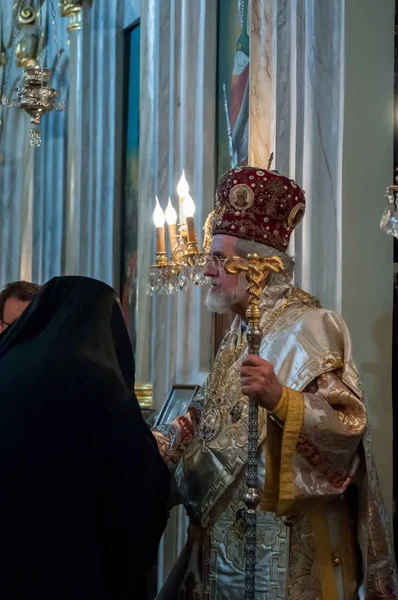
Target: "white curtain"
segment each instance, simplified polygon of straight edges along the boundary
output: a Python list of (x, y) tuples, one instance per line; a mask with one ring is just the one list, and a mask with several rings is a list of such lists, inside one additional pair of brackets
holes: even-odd
[[(196, 206), (195, 221), (200, 239), (202, 226), (214, 203), (215, 174), (217, 2), (213, 0), (143, 0), (141, 7), (141, 26), (142, 44), (140, 156), (139, 225), (138, 254), (140, 258), (138, 295), (137, 372), (149, 365), (148, 380), (152, 380), (154, 407), (159, 410), (172, 384), (202, 384), (210, 368), (212, 353), (212, 317), (204, 306), (203, 290), (197, 289), (167, 297), (148, 298), (145, 294), (145, 287), (154, 257), (152, 215), (157, 194), (164, 209), (170, 195), (176, 207), (176, 186), (184, 168)], [(159, 583), (161, 584), (176, 559), (185, 538), (186, 522), (184, 512), (181, 508), (173, 513), (159, 551)]]
[(342, 157), (344, 74), (344, 0), (329, 0), (323, 3), (316, 0), (274, 0), (274, 37), (273, 52), (275, 85), (274, 93), (275, 166), (280, 171), (297, 180), (305, 189), (307, 200), (307, 213), (302, 225), (298, 229), (291, 249), (295, 254), (297, 263), (296, 274), (297, 283), (320, 298), (325, 307), (341, 310), (341, 239), (341, 177)]
[[(215, 116), (216, 70), (217, 3), (212, 0), (143, 0), (141, 27), (142, 40), (140, 145), (139, 220), (138, 253), (140, 257), (138, 277), (138, 312), (140, 316), (137, 335), (137, 365), (146, 364), (152, 367), (147, 379), (154, 383), (154, 408), (160, 408), (172, 384), (201, 384), (210, 367), (212, 354), (212, 317), (204, 306), (203, 289), (194, 289), (186, 293), (179, 292), (171, 296), (146, 297), (145, 289), (154, 255), (154, 227), (152, 218), (156, 194), (165, 209), (169, 195), (176, 206), (176, 186), (184, 168), (196, 206), (195, 221), (200, 242), (202, 235), (201, 228), (214, 203), (215, 176)], [(153, 331), (153, 344), (149, 344), (151, 324)]]
[(369, 420), (373, 428), (374, 450), (387, 506), (391, 507), (391, 369), (392, 261), (392, 242), (379, 229), (385, 186), (392, 180), (393, 118), (394, 1), (390, 0), (377, 4), (369, 0), (326, 0), (251, 0), (273, 9), (273, 121), (276, 168), (294, 178), (303, 186), (307, 197), (307, 214), (296, 232), (291, 249), (297, 259), (296, 280), (300, 286), (319, 297), (325, 307), (337, 310), (347, 322), (352, 339), (355, 358), (366, 392)]

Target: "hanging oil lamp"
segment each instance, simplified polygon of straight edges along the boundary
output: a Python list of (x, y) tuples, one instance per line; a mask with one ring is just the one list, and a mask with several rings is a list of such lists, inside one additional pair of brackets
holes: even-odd
[(31, 118), (32, 127), (29, 133), (29, 139), (32, 146), (37, 147), (41, 145), (41, 139), (39, 127), (42, 116), (55, 109), (55, 101), (58, 95), (58, 90), (49, 87), (49, 83), (52, 73), (51, 69), (42, 68), (38, 65), (26, 67), (23, 71), (24, 73), (23, 84), (17, 90), (18, 103), (21, 109), (25, 111)]
[[(43, 48), (40, 48), (40, 56), (35, 61), (31, 60), (24, 64), (22, 84), (16, 88), (16, 98), (8, 97), (6, 93), (12, 59), (9, 59), (1, 99), (3, 106), (21, 108), (30, 116), (32, 127), (29, 133), (30, 146), (37, 147), (41, 145), (40, 125), (42, 117), (53, 110), (64, 111), (63, 87), (61, 82), (59, 91), (51, 87), (50, 83), (53, 71), (40, 64), (40, 59), (43, 55)], [(21, 10), (22, 2), (20, 2), (19, 11), (16, 15), (11, 53), (16, 55), (17, 64), (23, 65), (20, 60), (20, 48), (17, 53), (15, 48), (18, 31), (23, 16), (26, 20), (25, 9)], [(62, 52), (59, 45), (54, 4), (54, 0), (48, 0), (56, 48), (57, 65), (59, 69), (59, 58)], [(39, 0), (39, 9), (37, 14), (38, 30), (38, 38), (43, 40), (42, 5), (42, 0)]]

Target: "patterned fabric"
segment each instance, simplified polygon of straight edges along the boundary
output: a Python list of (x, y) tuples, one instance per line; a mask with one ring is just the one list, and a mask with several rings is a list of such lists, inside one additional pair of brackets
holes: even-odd
[[(243, 471), (235, 483), (228, 488), (211, 513), (208, 527), (202, 528), (191, 523), (187, 544), (180, 559), (159, 596), (157, 600), (191, 600), (241, 600), (244, 596), (244, 553), (245, 541), (244, 502), (245, 482)], [(264, 600), (269, 598), (296, 600), (323, 600), (320, 570), (317, 561), (317, 547), (311, 512), (301, 512), (288, 519), (276, 517), (272, 512), (259, 511), (257, 533), (257, 599)], [(356, 473), (359, 467), (356, 452), (366, 422), (366, 416), (363, 409), (361, 419), (363, 428), (349, 434), (338, 415), (340, 410), (345, 411), (344, 405), (349, 397), (354, 404), (359, 401), (341, 381), (338, 371), (319, 376), (305, 391), (306, 412), (311, 413), (318, 401), (335, 422), (336, 430), (342, 435), (352, 436), (351, 447), (340, 449), (345, 455), (346, 470)], [(339, 569), (333, 568), (341, 579), (341, 585), (353, 595), (337, 596), (338, 600), (351, 600), (356, 598), (358, 583), (358, 549), (355, 520), (349, 500), (339, 500), (331, 502), (328, 509), (330, 522), (339, 531), (330, 548), (330, 565), (334, 556), (339, 558)], [(319, 488), (321, 476), (313, 477), (314, 469), (303, 459), (302, 466), (310, 475), (309, 479), (304, 475), (302, 484), (309, 494), (323, 493)], [(259, 476), (264, 482), (265, 470), (264, 453), (259, 449)], [(326, 381), (330, 397), (341, 397), (342, 403), (335, 403), (335, 413), (327, 408), (331, 404), (325, 386)], [(312, 432), (310, 438), (314, 444), (318, 436)], [(332, 490), (331, 498), (336, 497), (338, 490)], [(262, 430), (267, 427), (262, 419)], [(331, 493), (328, 488), (324, 493)]]
[[(272, 363), (284, 390), (281, 401), (271, 414), (259, 409), (259, 446), (258, 453), (259, 485), (263, 491), (263, 500), (258, 515), (256, 581), (256, 600), (371, 600), (392, 600), (398, 596), (398, 587), (389, 529), (371, 452), (366, 413), (358, 375), (352, 360), (350, 338), (344, 322), (339, 315), (323, 309), (302, 291), (287, 287), (273, 291), (274, 302), (267, 300), (261, 325), (264, 335), (259, 355)], [(244, 566), (242, 558), (245, 528), (245, 474), (247, 434), (247, 402), (240, 392), (240, 364), (247, 351), (247, 340), (237, 318), (221, 347), (210, 375), (187, 416), (155, 435), (162, 438), (161, 452), (173, 470), (179, 497), (190, 516), (188, 542), (159, 596), (159, 600), (241, 600), (244, 595)]]
[(213, 217), (212, 234), (225, 234), (262, 243), (282, 251), (286, 251), (293, 230), (303, 218), (305, 210), (305, 200), (304, 193), (295, 182), (276, 172), (249, 167), (237, 167), (224, 174), (217, 187), (216, 194), (216, 204)]

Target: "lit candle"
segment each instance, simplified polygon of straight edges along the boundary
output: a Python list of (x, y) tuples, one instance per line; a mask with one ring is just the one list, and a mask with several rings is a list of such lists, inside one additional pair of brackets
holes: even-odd
[(173, 251), (176, 245), (177, 241), (177, 213), (173, 206), (172, 206), (170, 197), (169, 196), (168, 204), (166, 209), (165, 214), (166, 221), (168, 225), (168, 230), (169, 234), (170, 244), (171, 251)]
[(185, 198), (189, 193), (189, 187), (188, 183), (186, 179), (184, 170), (183, 169), (181, 178), (177, 186), (177, 192), (179, 199), (179, 223), (185, 223), (185, 217), (183, 207), (183, 205)]
[(156, 250), (157, 254), (165, 253), (165, 232), (164, 227), (165, 219), (165, 215), (160, 205), (158, 198), (156, 196), (156, 206), (153, 215), (153, 219), (156, 229)]
[(195, 242), (197, 241), (194, 224), (193, 217), (195, 210), (195, 205), (192, 197), (188, 194), (184, 200), (183, 207), (183, 211), (186, 218), (187, 230), (188, 242)]

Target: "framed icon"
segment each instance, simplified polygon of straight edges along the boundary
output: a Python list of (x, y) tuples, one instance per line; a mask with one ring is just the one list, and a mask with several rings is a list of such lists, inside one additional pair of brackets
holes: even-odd
[(196, 392), (201, 388), (199, 386), (187, 385), (174, 385), (169, 392), (156, 420), (155, 427), (169, 423), (179, 417), (186, 413)]

